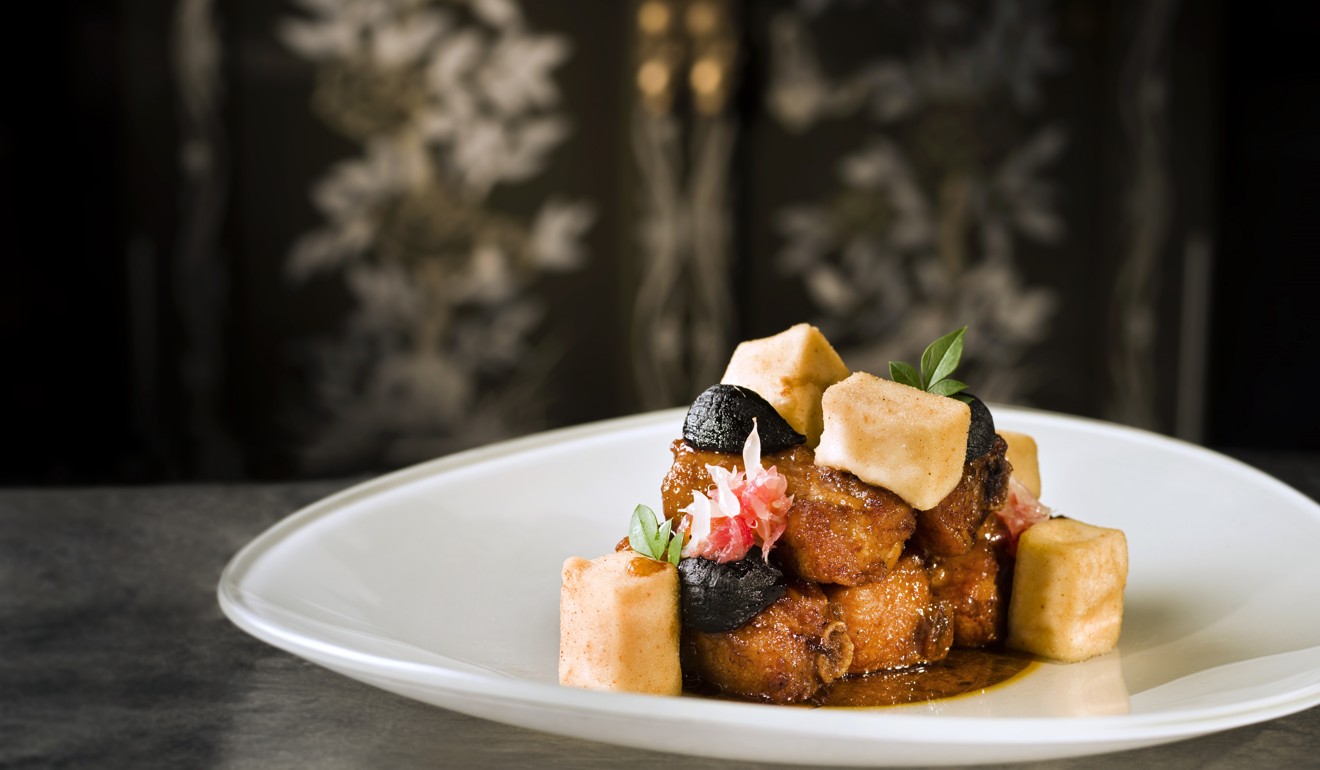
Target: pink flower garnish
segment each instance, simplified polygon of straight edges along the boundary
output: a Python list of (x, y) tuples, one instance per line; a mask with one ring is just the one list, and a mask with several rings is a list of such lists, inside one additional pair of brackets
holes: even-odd
[(1010, 476), (1006, 504), (996, 513), (1009, 530), (1008, 554), (1016, 555), (1018, 541), (1022, 533), (1035, 524), (1050, 518), (1052, 510), (1041, 503), (1021, 482)]
[(792, 505), (792, 497), (787, 494), (788, 480), (778, 473), (776, 467), (763, 468), (760, 459), (761, 446), (755, 421), (743, 449), (743, 461), (746, 472), (712, 465), (706, 466), (714, 485), (703, 496), (693, 491), (693, 502), (683, 510), (688, 515), (686, 531), (690, 537), (682, 552), (684, 556), (698, 556), (722, 563), (743, 559), (753, 545), (760, 545), (764, 559), (784, 531), (788, 512)]

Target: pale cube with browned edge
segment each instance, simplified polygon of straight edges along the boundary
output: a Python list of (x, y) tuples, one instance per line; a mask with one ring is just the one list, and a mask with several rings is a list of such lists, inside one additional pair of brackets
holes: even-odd
[(850, 375), (849, 370), (833, 347), (816, 327), (804, 323), (793, 326), (775, 336), (742, 342), (736, 347), (720, 383), (749, 388), (767, 400), (794, 430), (806, 436), (808, 445), (814, 447), (819, 441), (822, 429), (821, 399), (826, 388)]
[(1039, 467), (1037, 445), (1033, 437), (1027, 434), (1000, 430), (997, 434), (1004, 439), (1007, 445), (1006, 458), (1012, 467), (1012, 476), (1025, 486), (1038, 500), (1041, 494), (1041, 479)]
[(571, 556), (563, 564), (560, 605), (559, 683), (589, 689), (679, 696), (682, 689), (679, 649), (680, 616), (678, 571), (674, 566), (625, 550), (590, 560)]
[(956, 487), (963, 475), (971, 415), (969, 406), (960, 400), (928, 392), (859, 371), (827, 389), (822, 400), (824, 429), (815, 456), (817, 464), (851, 472), (866, 483), (889, 489), (918, 511), (933, 508)]
[(1063, 517), (1039, 522), (1025, 531), (1019, 539), (1009, 612), (1007, 646), (1049, 658), (1070, 662), (1088, 659), (1115, 648), (1121, 632), (1128, 565), (1127, 541), (1122, 530), (1099, 527)]

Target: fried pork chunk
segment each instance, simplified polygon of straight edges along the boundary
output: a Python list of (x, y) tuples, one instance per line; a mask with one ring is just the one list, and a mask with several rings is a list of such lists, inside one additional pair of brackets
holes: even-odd
[(727, 632), (706, 633), (684, 628), (681, 645), (682, 670), (702, 684), (723, 694), (775, 703), (793, 703), (809, 699), (822, 687), (847, 674), (852, 657), (853, 646), (846, 629), (818, 586), (798, 581), (789, 584), (786, 594), (739, 628)]
[(1005, 458), (1007, 445), (1003, 438), (996, 435), (990, 451), (979, 458), (965, 464), (963, 475), (955, 489), (933, 508), (916, 513), (917, 526), (913, 541), (920, 550), (935, 556), (957, 556), (969, 552), (977, 541), (977, 531), (989, 512), (997, 510), (1003, 506), (1007, 498), (1007, 486), (1012, 467)]
[(946, 657), (953, 642), (954, 630), (945, 606), (933, 595), (929, 575), (920, 556), (909, 553), (880, 581), (858, 586), (823, 586), (824, 590), (832, 606), (836, 608), (855, 647), (849, 673), (860, 674), (938, 661)]
[[(851, 473), (816, 465), (812, 449), (802, 446), (763, 457), (765, 466), (775, 466), (788, 482), (788, 492), (794, 499), (783, 535), (774, 548), (775, 558), (786, 572), (813, 582), (855, 585), (878, 580), (899, 561), (905, 544), (917, 525), (912, 508), (891, 492), (862, 482)], [(707, 464), (731, 469), (742, 464), (741, 455), (697, 450), (679, 439), (670, 447), (675, 460), (661, 487), (665, 517), (677, 520), (683, 508), (692, 502), (694, 492), (704, 494), (711, 485)]]
[(1007, 551), (1008, 530), (996, 514), (988, 514), (978, 529), (974, 546), (964, 554), (950, 557), (932, 557), (930, 569), (931, 584), (936, 597), (947, 605), (953, 622), (954, 644), (959, 647), (981, 647), (1003, 640), (1005, 636), (1012, 577), (1013, 560)]

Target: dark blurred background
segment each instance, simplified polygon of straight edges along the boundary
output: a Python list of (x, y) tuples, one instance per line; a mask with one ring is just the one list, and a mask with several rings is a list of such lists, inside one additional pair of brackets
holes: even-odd
[(983, 398), (1121, 421), (1220, 448), (1320, 450), (1320, 420), (1313, 402), (1320, 281), (1320, 70), (1312, 29), (1285, 4), (1225, 2), (865, 2), (861, 0), (656, 0), (610, 3), (533, 0), (198, 0), (72, 1), (28, 7), (35, 46), (6, 46), (7, 106), (0, 120), (0, 408), (4, 429), (0, 484), (49, 484), (300, 477), (376, 471), (543, 428), (682, 404), (718, 378), (734, 343), (806, 320), (823, 328), (853, 368), (881, 372), (889, 358), (914, 359), (931, 338), (969, 324), (965, 378)]

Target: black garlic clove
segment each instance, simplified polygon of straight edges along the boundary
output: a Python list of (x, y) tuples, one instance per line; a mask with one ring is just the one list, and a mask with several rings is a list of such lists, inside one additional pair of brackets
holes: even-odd
[(744, 559), (735, 562), (721, 563), (698, 557), (682, 559), (678, 566), (680, 577), (682, 621), (685, 628), (708, 633), (716, 633), (730, 631), (742, 626), (786, 593), (786, 579), (780, 570), (764, 561), (760, 549), (753, 547)]
[(991, 451), (996, 437), (996, 431), (992, 415), (987, 406), (976, 396), (969, 394), (961, 394), (970, 397), (971, 419), (966, 456), (966, 462), (970, 463)]
[(805, 443), (806, 438), (791, 427), (767, 400), (750, 389), (734, 385), (718, 384), (709, 388), (699, 395), (689, 409), (683, 426), (683, 436), (689, 445), (701, 450), (731, 453), (739, 453), (751, 431), (755, 420), (763, 454), (771, 454)]

